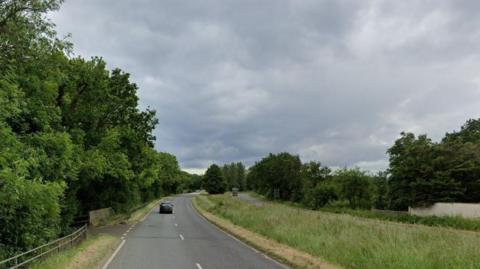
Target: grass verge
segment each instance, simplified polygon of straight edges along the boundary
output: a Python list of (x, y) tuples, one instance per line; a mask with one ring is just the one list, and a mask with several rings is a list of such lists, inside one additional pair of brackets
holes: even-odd
[(275, 203), (266, 203), (260, 208), (226, 195), (200, 196), (196, 201), (200, 208), (209, 213), (227, 220), (234, 224), (253, 232), (306, 253), (314, 257), (348, 268), (381, 269), (385, 268), (400, 269), (423, 269), (480, 268), (480, 234), (458, 230), (417, 225), (412, 225), (361, 218), (343, 214), (333, 214), (303, 209)]
[(404, 214), (386, 213), (378, 212), (367, 210), (356, 210), (345, 208), (327, 208), (329, 207), (320, 209), (321, 211), (334, 213), (347, 214), (354, 216), (365, 218), (375, 219), (398, 222), (413, 224), (423, 225), (435, 227), (444, 227), (456, 229), (480, 232), (480, 219), (468, 219), (461, 217), (442, 217), (430, 216), (426, 217), (409, 215)]
[(310, 268), (333, 269), (339, 269), (340, 267), (332, 265), (320, 259), (309, 254), (295, 249), (286, 245), (282, 244), (236, 225), (226, 220), (207, 212), (208, 208), (215, 206), (204, 196), (198, 196), (194, 198), (193, 203), (195, 207), (200, 213), (200, 214), (223, 230), (229, 233), (269, 255), (284, 263), (292, 266), (295, 268)]
[(56, 268), (75, 269), (90, 269), (101, 268), (105, 262), (118, 245), (120, 239), (109, 235), (99, 235), (97, 236), (91, 237), (81, 243), (77, 246), (73, 248), (52, 256), (41, 262), (33, 265), (28, 268), (35, 269), (52, 269)]
[(148, 203), (143, 204), (135, 209), (127, 213), (123, 213), (115, 214), (106, 220), (102, 222), (97, 226), (103, 226), (114, 225), (120, 223), (130, 223), (137, 222), (140, 220), (148, 213), (157, 205), (162, 201), (169, 198), (170, 197), (164, 197), (166, 198), (158, 199), (154, 200)]
[[(480, 232), (480, 218), (467, 219), (459, 216), (451, 217), (446, 216), (442, 217), (434, 216), (419, 216), (409, 215), (403, 212), (386, 212), (367, 210), (344, 208), (333, 207), (325, 206), (327, 207), (320, 208), (319, 211), (338, 214), (347, 214), (353, 216), (388, 221), (405, 223), (419, 225), (423, 225), (435, 227), (443, 227), (476, 232)], [(250, 190), (249, 195), (264, 202), (273, 202), (265, 197)], [(296, 207), (305, 208), (305, 206), (299, 203), (294, 203), (286, 201), (274, 201), (277, 203), (281, 203), (285, 205), (296, 206)]]

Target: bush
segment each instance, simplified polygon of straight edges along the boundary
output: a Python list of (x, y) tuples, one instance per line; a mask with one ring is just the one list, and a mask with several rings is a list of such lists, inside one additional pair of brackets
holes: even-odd
[(330, 184), (326, 183), (322, 183), (317, 185), (314, 189), (311, 189), (306, 192), (304, 200), (304, 204), (308, 207), (312, 209), (318, 209), (325, 206), (328, 203), (337, 199), (338, 197), (335, 191), (335, 188)]
[(339, 194), (340, 198), (347, 200), (349, 203), (350, 208), (371, 208), (373, 204), (374, 186), (371, 178), (362, 171), (358, 169), (341, 169), (335, 174), (334, 179), (338, 182), (339, 186)]
[(0, 171), (0, 228), (0, 259), (19, 251), (24, 251), (56, 238), (60, 232), (60, 201), (65, 185), (61, 183), (44, 183), (27, 180), (18, 177), (10, 170), (5, 169)]

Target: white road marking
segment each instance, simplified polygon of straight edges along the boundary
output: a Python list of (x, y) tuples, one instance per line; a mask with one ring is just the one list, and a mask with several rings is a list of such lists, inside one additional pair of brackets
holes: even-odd
[(291, 268), (272, 258), (264, 253), (261, 252), (255, 248), (242, 241), (234, 236), (223, 230), (219, 227), (213, 223), (201, 214), (190, 204), (190, 206), (199, 217), (203, 219), (208, 223), (209, 223), (215, 228), (224, 234), (231, 238), (260, 255), (261, 255), (268, 260), (269, 260), (286, 269), (291, 269)]
[(197, 268), (199, 269), (203, 269), (201, 265), (198, 263), (196, 263)]
[(184, 240), (184, 238), (182, 234), (179, 235), (179, 236), (181, 240)]
[(178, 224), (176, 223), (173, 225), (176, 227), (178, 227)]
[(108, 267), (108, 266), (112, 261), (116, 255), (123, 246), (125, 244), (125, 240), (122, 240), (122, 242), (120, 244), (109, 259), (108, 260), (102, 268), (103, 269), (109, 268)]
[(124, 236), (128, 235), (127, 234), (127, 232), (122, 235)]

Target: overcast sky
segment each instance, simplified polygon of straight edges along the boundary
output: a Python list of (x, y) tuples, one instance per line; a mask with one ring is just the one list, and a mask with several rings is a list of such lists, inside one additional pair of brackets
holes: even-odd
[(60, 35), (71, 32), (76, 54), (85, 57), (102, 56), (111, 68), (118, 67), (130, 73), (134, 82), (138, 84), (141, 106), (156, 109), (160, 124), (155, 132), (157, 137), (156, 148), (176, 155), (183, 169), (202, 172), (209, 164), (243, 161), (248, 165), (268, 154), (286, 151), (300, 155), (303, 161), (317, 160), (328, 166), (357, 166), (369, 170), (385, 169), (388, 165), (386, 151), (402, 131), (426, 133), (437, 141), (447, 132), (458, 129), (468, 118), (480, 118), (480, 1), (406, 1), (247, 0), (124, 0), (67, 0), (59, 11), (50, 15)]

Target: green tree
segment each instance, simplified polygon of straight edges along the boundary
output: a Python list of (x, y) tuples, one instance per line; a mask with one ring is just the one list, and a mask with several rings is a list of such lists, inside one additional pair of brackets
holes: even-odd
[[(390, 208), (397, 210), (405, 210), (410, 206), (427, 206), (437, 202), (450, 202), (459, 200), (463, 196), (464, 190), (459, 181), (452, 176), (452, 172), (465, 165), (465, 163), (459, 160), (461, 150), (462, 146), (456, 148), (451, 144), (442, 144), (434, 143), (425, 135), (416, 136), (410, 133), (402, 133), (402, 135), (388, 151), (390, 158), (390, 166), (388, 172), (390, 174), (388, 187), (390, 202)], [(455, 159), (460, 162), (455, 163)]]
[(270, 198), (274, 198), (275, 189), (278, 189), (279, 193), (280, 199), (285, 200), (298, 201), (302, 199), (301, 168), (301, 162), (299, 156), (294, 156), (285, 152), (276, 155), (270, 154), (259, 162), (255, 163), (250, 169), (248, 177), (249, 185), (258, 192), (265, 195)]
[(206, 191), (211, 194), (217, 194), (224, 193), (226, 190), (226, 183), (221, 170), (219, 166), (215, 164), (212, 164), (207, 170), (203, 178), (204, 182), (203, 181), (203, 185)]
[(336, 171), (334, 175), (334, 179), (339, 186), (339, 197), (348, 201), (351, 208), (360, 208), (369, 209), (373, 206), (374, 190), (374, 186), (371, 178), (365, 172), (361, 171), (357, 168), (353, 169), (343, 169)]
[(245, 167), (242, 162), (238, 162), (237, 164), (236, 162), (237, 181), (238, 186), (241, 191), (245, 190), (246, 188), (246, 172)]
[(119, 211), (126, 211), (143, 202), (166, 193), (178, 192), (182, 183), (178, 163), (174, 155), (156, 152), (153, 147), (154, 139), (153, 130), (158, 122), (152, 109), (138, 110), (137, 86), (131, 82), (129, 74), (119, 69), (108, 70), (105, 61), (98, 57), (87, 60), (70, 57), (71, 44), (57, 37), (52, 24), (46, 18), (46, 12), (58, 9), (62, 1), (58, 0), (0, 0), (0, 203), (0, 217), (0, 257), (38, 245), (69, 231), (73, 218), (90, 210), (110, 206)]
[(329, 182), (323, 182), (318, 184), (313, 188), (306, 190), (304, 196), (303, 204), (312, 209), (318, 209), (325, 206), (330, 202), (334, 201), (338, 199), (338, 197), (335, 186)]

